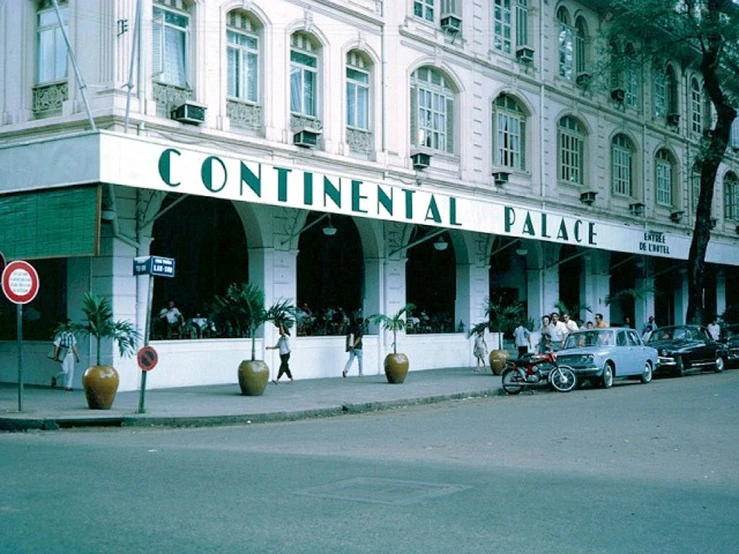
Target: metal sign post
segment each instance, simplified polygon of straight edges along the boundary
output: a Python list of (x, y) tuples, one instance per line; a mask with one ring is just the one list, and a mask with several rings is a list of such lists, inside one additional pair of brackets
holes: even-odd
[(140, 349), (137, 357), (139, 366), (142, 370), (139, 400), (138, 413), (145, 413), (145, 396), (147, 372), (154, 368), (158, 360), (156, 351), (148, 346), (149, 342), (151, 325), (151, 307), (153, 299), (154, 276), (161, 276), (173, 278), (175, 274), (175, 259), (155, 256), (134, 257), (133, 264), (133, 276), (149, 275), (149, 288), (146, 307), (147, 313), (144, 341), (144, 347)]
[(18, 260), (8, 263), (2, 271), (2, 288), (5, 295), (9, 300), (17, 305), (17, 338), (18, 360), (18, 411), (21, 412), (23, 407), (23, 395), (24, 381), (22, 357), (23, 332), (22, 325), (22, 305), (31, 302), (37, 295), (39, 288), (39, 279), (35, 268), (27, 262)]

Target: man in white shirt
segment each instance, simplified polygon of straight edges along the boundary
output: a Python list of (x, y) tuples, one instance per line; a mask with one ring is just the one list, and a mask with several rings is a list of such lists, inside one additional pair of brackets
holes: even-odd
[(551, 346), (554, 351), (560, 350), (564, 343), (564, 341), (568, 332), (566, 325), (559, 318), (559, 314), (555, 312), (551, 314), (550, 334), (551, 338)]
[(720, 334), (721, 330), (716, 318), (714, 317), (708, 325), (707, 328), (708, 331), (714, 341), (718, 341), (720, 338)]
[(572, 319), (568, 313), (564, 313), (562, 317), (564, 322), (567, 329), (568, 334), (579, 330), (578, 324)]
[(524, 327), (523, 323), (519, 323), (519, 325), (515, 329), (513, 333), (514, 341), (518, 351), (518, 357), (521, 358), (527, 354), (531, 346), (530, 331)]

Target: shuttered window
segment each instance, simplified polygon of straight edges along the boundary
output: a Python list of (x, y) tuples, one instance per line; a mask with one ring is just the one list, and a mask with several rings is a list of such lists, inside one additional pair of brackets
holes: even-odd
[(411, 86), (411, 126), (412, 142), (415, 146), (419, 146), (454, 154), (454, 92), (450, 85), (440, 73), (432, 68), (422, 67), (413, 74)]

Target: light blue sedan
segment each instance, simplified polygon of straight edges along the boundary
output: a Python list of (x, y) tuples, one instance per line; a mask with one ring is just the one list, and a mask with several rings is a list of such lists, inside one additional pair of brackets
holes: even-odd
[(652, 380), (653, 372), (657, 365), (658, 353), (656, 349), (644, 345), (641, 339), (632, 328), (599, 328), (575, 332), (568, 335), (563, 349), (558, 352), (557, 361), (560, 365), (569, 365), (580, 379), (588, 380), (605, 388), (610, 388), (615, 378), (636, 378), (645, 384)]

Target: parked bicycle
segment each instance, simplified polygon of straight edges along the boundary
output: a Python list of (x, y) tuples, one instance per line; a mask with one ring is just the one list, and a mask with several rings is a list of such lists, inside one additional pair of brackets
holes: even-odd
[(577, 383), (576, 375), (571, 367), (558, 364), (556, 351), (543, 354), (534, 354), (518, 359), (508, 360), (502, 374), (502, 386), (506, 393), (513, 395), (518, 394), (526, 387), (537, 387), (547, 384), (553, 389), (560, 392), (568, 392), (574, 389)]

